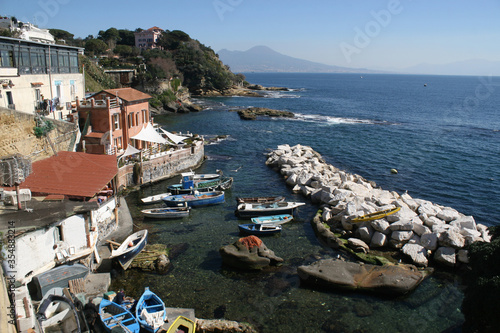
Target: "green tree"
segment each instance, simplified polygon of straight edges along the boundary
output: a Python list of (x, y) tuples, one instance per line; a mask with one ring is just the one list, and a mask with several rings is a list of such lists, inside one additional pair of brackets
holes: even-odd
[(108, 48), (108, 46), (106, 43), (99, 39), (90, 39), (85, 42), (85, 53), (91, 56), (104, 54)]
[(127, 45), (132, 47), (135, 46), (135, 35), (132, 31), (124, 29), (120, 29), (119, 31), (118, 29), (119, 36), (119, 40), (121, 45)]
[(110, 28), (105, 31), (101, 30), (98, 34), (98, 38), (101, 39), (107, 43), (110, 48), (114, 48), (114, 47), (119, 40), (120, 42), (120, 35), (118, 29), (114, 28)]
[(128, 57), (133, 55), (133, 49), (131, 46), (127, 45), (123, 45), (119, 44), (121, 45), (117, 45), (113, 51), (114, 53), (119, 55), (122, 57)]
[(74, 35), (67, 31), (59, 29), (49, 29), (50, 34), (52, 34), (56, 40), (58, 40), (62, 39), (68, 41), (69, 41), (73, 40), (74, 36)]

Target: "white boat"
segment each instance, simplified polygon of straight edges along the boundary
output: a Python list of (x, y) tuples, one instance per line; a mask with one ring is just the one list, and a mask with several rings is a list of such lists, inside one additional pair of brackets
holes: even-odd
[(112, 251), (110, 258), (116, 258), (124, 270), (128, 268), (133, 259), (142, 251), (147, 242), (147, 238), (148, 232), (146, 228), (137, 232), (127, 237), (117, 249)]
[(37, 317), (38, 321), (43, 332), (60, 332), (65, 333), (82, 332), (81, 325), (77, 311), (72, 301), (64, 296), (50, 294), (45, 297), (42, 301), (38, 310)]
[(262, 216), (251, 218), (252, 223), (258, 224), (275, 225), (280, 225), (285, 223), (290, 222), (293, 220), (293, 216), (289, 214), (280, 214), (282, 215)]
[(248, 218), (255, 217), (272, 215), (289, 214), (293, 214), (294, 209), (305, 204), (301, 202), (275, 202), (273, 203), (257, 204), (243, 203), (238, 205), (235, 213), (238, 217), (243, 218)]
[(190, 211), (190, 207), (186, 206), (184, 207), (170, 207), (154, 209), (149, 209), (143, 210), (141, 211), (145, 217), (151, 218), (162, 219), (176, 218), (180, 218), (188, 216)]
[(145, 204), (153, 204), (162, 202), (162, 199), (171, 195), (170, 191), (165, 193), (163, 193), (147, 197), (141, 199), (142, 203)]

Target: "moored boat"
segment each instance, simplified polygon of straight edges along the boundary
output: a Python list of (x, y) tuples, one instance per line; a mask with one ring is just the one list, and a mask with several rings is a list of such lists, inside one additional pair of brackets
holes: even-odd
[(293, 220), (293, 216), (289, 214), (280, 214), (282, 215), (262, 216), (251, 218), (251, 221), (256, 224), (260, 224), (279, 225), (289, 222)]
[(281, 232), (282, 228), (280, 225), (258, 224), (242, 224), (238, 226), (241, 233), (260, 236), (276, 234)]
[(183, 316), (178, 316), (167, 329), (167, 333), (194, 333), (196, 328), (196, 326), (195, 322)]
[(145, 329), (151, 332), (157, 332), (164, 323), (166, 319), (166, 315), (165, 306), (164, 302), (154, 293), (150, 291), (148, 287), (146, 287), (144, 292), (140, 298), (136, 306), (135, 315), (140, 325)]
[(168, 219), (181, 218), (189, 216), (190, 211), (190, 207), (172, 207), (153, 209), (142, 210), (141, 212), (145, 217), (159, 219)]
[(285, 200), (285, 197), (281, 196), (270, 196), (266, 197), (237, 197), (236, 200), (237, 204), (248, 203), (268, 203), (281, 202)]
[(276, 202), (274, 203), (255, 204), (247, 203), (239, 204), (235, 212), (236, 215), (241, 218), (248, 218), (255, 217), (272, 215), (289, 214), (293, 214), (294, 209), (305, 204), (301, 202)]
[(124, 270), (126, 270), (134, 258), (136, 256), (142, 251), (147, 242), (147, 238), (148, 232), (146, 228), (137, 232), (127, 237), (118, 248), (112, 251), (110, 258), (116, 258)]
[(140, 329), (140, 326), (138, 321), (131, 312), (126, 309), (125, 307), (113, 302), (106, 299), (102, 299), (99, 306), (99, 316), (107, 331), (110, 332), (116, 327), (121, 327), (123, 331), (127, 332), (135, 333), (139, 333)]
[(218, 204), (224, 202), (224, 191), (214, 191), (212, 192), (201, 192), (203, 193), (196, 192), (192, 194), (182, 195), (173, 195), (163, 199), (165, 204), (170, 207), (176, 207), (183, 206), (186, 204), (190, 207), (197, 207)]
[(141, 202), (144, 204), (150, 204), (161, 203), (163, 198), (169, 196), (173, 194), (169, 192), (165, 192), (167, 193), (163, 193), (147, 197), (143, 198), (141, 198)]
[(358, 217), (351, 219), (350, 222), (354, 223), (358, 223), (368, 221), (379, 219), (383, 218), (387, 216), (395, 213), (401, 209), (401, 207), (395, 207), (397, 208), (393, 208), (380, 211), (368, 214)]
[(189, 194), (193, 192), (193, 191), (206, 192), (221, 190), (227, 190), (231, 188), (233, 181), (233, 177), (222, 177), (216, 179), (203, 181), (199, 182), (184, 182), (184, 181), (180, 184), (176, 184), (168, 186), (168, 188), (172, 195)]
[(64, 296), (52, 294), (46, 296), (42, 301), (38, 309), (37, 315), (37, 319), (42, 332), (59, 332), (63, 333), (82, 332), (82, 326), (76, 309), (72, 301)]

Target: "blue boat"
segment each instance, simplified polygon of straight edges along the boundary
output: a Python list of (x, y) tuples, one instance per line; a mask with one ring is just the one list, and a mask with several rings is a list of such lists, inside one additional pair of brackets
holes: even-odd
[(195, 181), (187, 176), (184, 176), (182, 179), (181, 184), (176, 184), (168, 186), (168, 189), (173, 195), (186, 194), (192, 193), (194, 191), (200, 191), (206, 192), (220, 190), (226, 190), (231, 188), (233, 181), (233, 177), (220, 177), (218, 178), (200, 181)]
[(125, 307), (113, 302), (106, 299), (102, 299), (99, 306), (99, 312), (100, 318), (105, 327), (108, 332), (110, 332), (116, 327), (121, 327), (123, 331), (127, 332), (136, 333), (140, 333), (140, 326), (138, 321), (131, 312), (126, 309)]
[(132, 261), (142, 250), (145, 246), (147, 242), (147, 238), (148, 232), (146, 228), (137, 232), (127, 237), (117, 249), (112, 251), (110, 258), (116, 258), (124, 270), (128, 268)]
[(163, 200), (166, 205), (170, 207), (177, 207), (185, 205), (186, 202), (189, 207), (196, 207), (212, 205), (223, 203), (225, 199), (223, 191), (214, 191), (212, 192), (202, 192), (204, 193), (196, 192), (192, 193), (194, 194), (178, 195), (174, 195), (164, 198)]
[(251, 218), (252, 223), (258, 224), (279, 225), (289, 222), (293, 220), (293, 216), (289, 214), (280, 214), (282, 215), (263, 216)]
[(154, 293), (150, 291), (148, 287), (146, 287), (144, 292), (137, 303), (135, 315), (140, 325), (145, 329), (151, 332), (157, 332), (161, 328), (164, 323), (166, 319), (166, 315), (165, 306), (164, 302)]
[(241, 233), (252, 235), (262, 236), (269, 235), (273, 235), (281, 232), (282, 228), (280, 225), (257, 224), (256, 224), (243, 224), (238, 226)]

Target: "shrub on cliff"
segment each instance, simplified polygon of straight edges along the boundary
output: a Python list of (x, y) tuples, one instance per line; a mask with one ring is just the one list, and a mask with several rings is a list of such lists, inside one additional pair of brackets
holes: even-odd
[(467, 287), (465, 291), (465, 297), (462, 304), (462, 308), (465, 318), (465, 322), (463, 328), (463, 332), (497, 332), (500, 325), (500, 318), (498, 315), (500, 312), (500, 266), (498, 263), (500, 256), (500, 227), (492, 227), (488, 229), (492, 237), (491, 243), (479, 242), (473, 243), (469, 248), (469, 254), (471, 271), (467, 273), (466, 278)]

